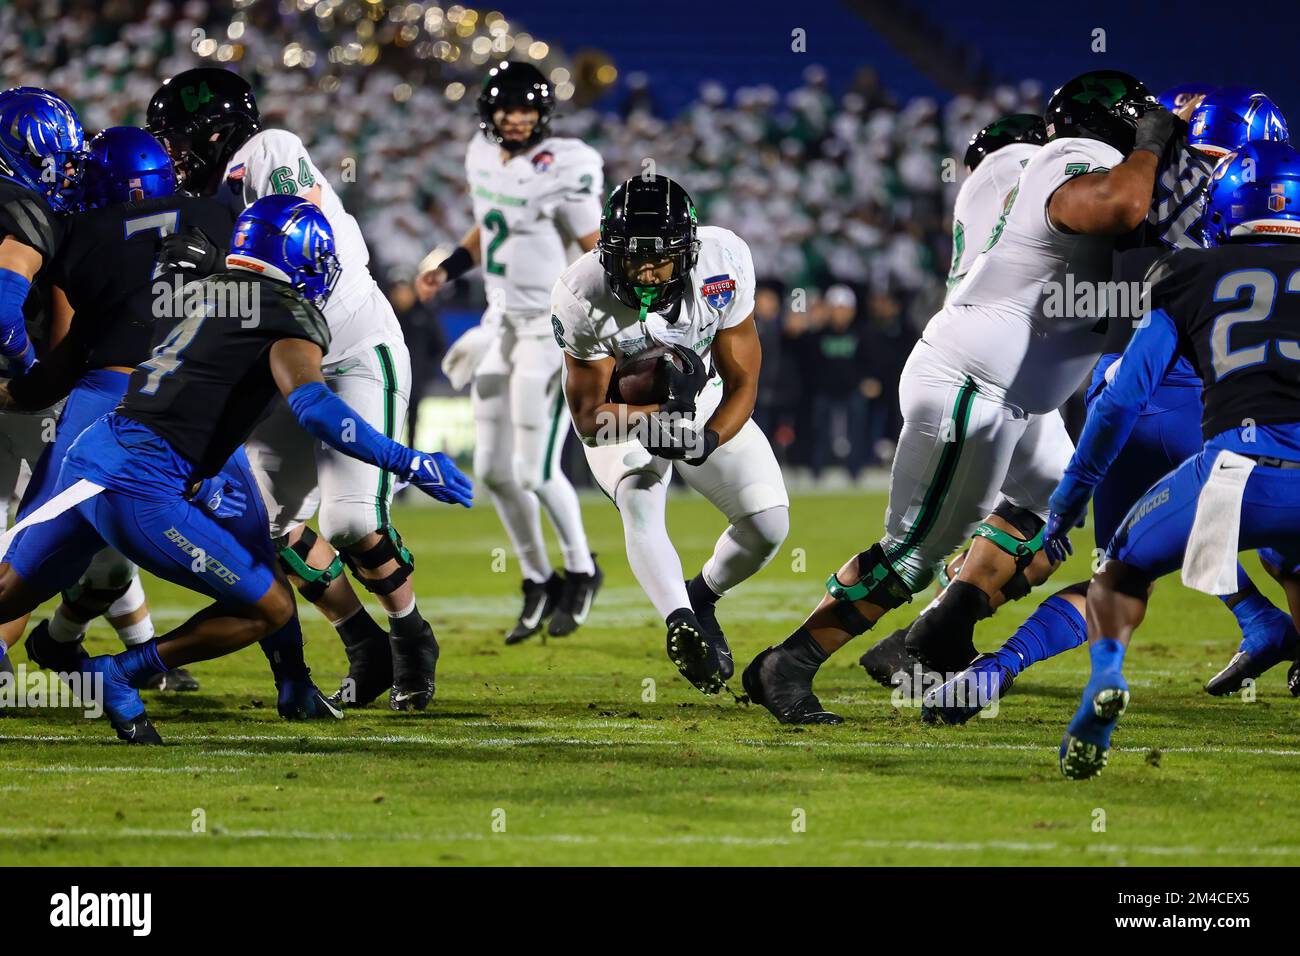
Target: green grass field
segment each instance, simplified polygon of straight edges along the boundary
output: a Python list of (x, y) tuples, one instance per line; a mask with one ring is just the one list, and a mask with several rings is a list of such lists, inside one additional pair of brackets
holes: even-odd
[[(782, 728), (763, 710), (700, 695), (680, 678), (664, 656), (662, 626), (626, 568), (616, 510), (599, 498), (586, 500), (589, 530), (608, 577), (587, 627), (571, 638), (504, 647), (500, 636), (516, 610), (516, 568), (493, 574), (493, 550), (509, 547), (492, 509), (398, 508), (397, 523), (419, 561), (417, 590), (442, 644), (437, 700), (424, 714), (404, 715), (373, 707), (338, 721), (291, 724), (278, 720), (267, 665), (257, 648), (193, 668), (204, 684), (199, 694), (151, 697), (149, 707), (168, 746), (128, 749), (105, 726), (69, 710), (10, 711), (0, 719), (0, 864), (765, 864), (1093, 864), (1294, 864), (1299, 862), (1300, 702), (1287, 695), (1283, 667), (1265, 675), (1254, 702), (1210, 698), (1199, 688), (1236, 647), (1235, 621), (1215, 600), (1165, 582), (1126, 662), (1134, 699), (1106, 773), (1089, 783), (1068, 783), (1056, 769), (1056, 748), (1084, 681), (1087, 654), (1076, 650), (1024, 674), (995, 717), (957, 728), (926, 726), (863, 675), (856, 657), (891, 627), (859, 639), (824, 667), (817, 690), (848, 721), (840, 727)], [(739, 669), (767, 644), (784, 637), (819, 597), (826, 574), (880, 533), (882, 494), (796, 498), (790, 538), (774, 563), (720, 606)], [(670, 527), (689, 572), (708, 554), (724, 520), (700, 498), (672, 499)], [(321, 686), (332, 688), (345, 665), (333, 630), (306, 607), (307, 655)], [(149, 580), (145, 582), (161, 629), (172, 626), (200, 606), (198, 596)], [(1029, 612), (1045, 590), (983, 622), (976, 641), (994, 646)], [(102, 623), (91, 630), (92, 653), (116, 650), (116, 639)], [(1063, 584), (1087, 574), (1088, 556), (1078, 554), (1057, 580)], [(925, 602), (922, 595), (895, 617), (900, 624)]]

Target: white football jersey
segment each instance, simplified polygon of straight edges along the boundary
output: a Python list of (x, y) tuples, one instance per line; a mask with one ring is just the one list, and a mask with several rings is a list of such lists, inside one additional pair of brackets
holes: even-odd
[(1063, 233), (1049, 222), (1046, 206), (1057, 189), (1076, 175), (1108, 170), (1124, 160), (1116, 149), (1097, 140), (1071, 137), (1057, 140), (1036, 151), (1005, 200), (988, 240), (966, 275), (925, 329), (922, 337), (954, 365), (1028, 413), (1044, 414), (1058, 408), (1086, 377), (1104, 346), (1104, 336), (1094, 332), (1100, 318), (1089, 308), (1075, 308), (1074, 291), (1097, 288), (1112, 277), (1112, 237)]
[(953, 211), (953, 252), (947, 284), (949, 294), (972, 267), (976, 258), (987, 244), (1001, 211), (1006, 196), (1014, 188), (1025, 165), (1041, 147), (1036, 144), (1017, 144), (1005, 146), (988, 155), (966, 179), (958, 192)]
[(364, 308), (378, 288), (368, 268), (369, 253), (358, 222), (344, 208), (334, 189), (312, 161), (302, 141), (293, 133), (283, 130), (262, 130), (244, 143), (227, 164), (226, 179), (242, 191), (242, 199), (245, 206), (266, 195), (279, 194), (304, 195), (317, 185), (321, 187), (320, 206), (333, 230), (342, 273), (323, 311), (331, 332), (330, 350), (321, 364), (327, 365), (383, 342), (402, 341), (402, 332), (391, 309)]
[(553, 287), (551, 324), (558, 345), (575, 358), (587, 360), (635, 354), (658, 342), (686, 345), (705, 358), (719, 330), (739, 325), (753, 313), (755, 293), (754, 266), (748, 245), (735, 234), (721, 227), (698, 227), (699, 254), (674, 322), (657, 313), (649, 313), (642, 324), (639, 311), (622, 303), (612, 294), (596, 249), (584, 254), (565, 270)]
[(466, 174), (481, 239), (481, 265), (490, 310), (511, 315), (540, 315), (544, 323), (554, 282), (569, 262), (568, 244), (598, 230), (602, 211), (603, 184), (602, 159), (594, 149), (574, 138), (551, 137), (503, 161), (501, 148), (478, 134), (470, 142), (466, 157)]

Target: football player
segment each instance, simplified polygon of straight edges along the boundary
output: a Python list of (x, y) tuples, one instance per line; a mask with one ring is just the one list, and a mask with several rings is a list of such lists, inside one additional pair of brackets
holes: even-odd
[[(1204, 241), (1201, 218), (1214, 161), (1251, 141), (1286, 139), (1286, 121), (1263, 93), (1240, 88), (1224, 88), (1185, 101), (1180, 116), (1190, 118), (1187, 138), (1178, 137), (1166, 152), (1150, 213), (1140, 230), (1118, 242), (1116, 278), (1122, 281), (1139, 281), (1156, 258), (1174, 249), (1200, 247)], [(1201, 449), (1201, 381), (1188, 361), (1181, 357), (1172, 363), (1134, 426), (1121, 453), (1111, 463), (1093, 495), (1094, 529), (1097, 554), (1103, 554), (1128, 510), (1157, 480)], [(923, 717), (962, 724), (1006, 690), (1018, 674), (1036, 662), (1084, 643), (1087, 581), (1068, 586), (1045, 601), (997, 652), (981, 655), (945, 686), (931, 691), (923, 705)], [(1241, 646), (1228, 665), (1206, 683), (1206, 691), (1217, 696), (1230, 693), (1276, 664), (1295, 657), (1296, 635), (1291, 618), (1261, 595), (1243, 568), (1239, 570), (1239, 589), (1222, 600), (1235, 616), (1242, 632)], [(1118, 361), (1135, 324), (1113, 316), (1106, 330), (1106, 350), (1094, 370), (1086, 398), (1090, 406), (1118, 370)]]
[[(558, 279), (551, 297), (554, 339), (564, 353), (566, 398), (593, 475), (621, 513), (628, 561), (642, 588), (666, 623), (668, 656), (687, 680), (706, 693), (717, 693), (734, 671), (731, 653), (715, 611), (720, 597), (767, 565), (789, 532), (788, 498), (780, 469), (766, 437), (751, 418), (762, 359), (753, 315), (755, 284), (751, 252), (741, 239), (726, 229), (698, 225), (694, 206), (683, 187), (665, 176), (631, 178), (615, 189), (604, 207), (597, 248), (576, 260)], [(702, 569), (688, 582), (665, 527), (666, 496), (674, 465), (680, 477), (725, 515), (729, 523)], [(610, 384), (618, 360), (660, 344), (671, 346), (677, 361), (663, 360), (670, 387), (662, 404), (635, 406), (610, 400)]]
[[(341, 704), (365, 705), (391, 686), (390, 705), (394, 710), (425, 707), (430, 699), (434, 674), (420, 663), (433, 657), (434, 633), (417, 608), (412, 581), (413, 559), (390, 520), (392, 474), (316, 441), (300, 427), (288, 404), (277, 402), (248, 445), (248, 455), (261, 486), (286, 572), (304, 597), (317, 606), (339, 632), (349, 658), (349, 673), (334, 699)], [(403, 433), (410, 392), (410, 360), (394, 310), (368, 270), (369, 253), (359, 227), (294, 133), (264, 128), (251, 87), (237, 74), (218, 68), (196, 68), (176, 75), (155, 93), (148, 107), (147, 126), (167, 147), (186, 190), (197, 195), (221, 195), (240, 209), (267, 195), (299, 196), (319, 206), (333, 227), (343, 271), (324, 311), (331, 330), (330, 348), (321, 365), (331, 389), (359, 412), (365, 421), (391, 438)], [(390, 625), (387, 633), (371, 619), (343, 574), (344, 563), (386, 610)], [(317, 513), (322, 538), (304, 523)]]
[[(45, 327), (50, 309), (48, 271), (61, 234), (61, 216), (75, 209), (85, 148), (83, 131), (75, 111), (61, 97), (40, 88), (17, 87), (0, 92), (0, 376), (18, 374), (31, 366), (37, 356), (32, 340)], [(8, 412), (0, 420), (0, 528), (5, 526), (24, 462), (32, 469), (44, 451), (50, 428), (58, 414), (56, 409), (40, 409), (28, 413)], [(0, 661), (6, 661), (6, 647), (20, 639), (26, 620), (10, 621), (0, 617)]]
[(1058, 315), (1048, 288), (1064, 289), (1066, 277), (1085, 286), (1109, 280), (1114, 238), (1140, 225), (1151, 202), (1160, 158), (1177, 121), (1134, 77), (1115, 71), (1095, 71), (1075, 78), (1055, 92), (1047, 108), (1047, 143), (1026, 164), (982, 253), (913, 349), (898, 389), (905, 421), (893, 467), (885, 537), (828, 577), (826, 597), (788, 640), (763, 652), (745, 669), (745, 689), (784, 723), (835, 723), (841, 718), (825, 711), (811, 689), (814, 675), (828, 656), (929, 583), (937, 566), (971, 533), (976, 536), (960, 572), (935, 607), (917, 620), (906, 636), (905, 647), (924, 667), (947, 675), (962, 670), (975, 656), (973, 626), (1004, 601), (1020, 598), (1055, 568), (1040, 551), (1047, 501), (1073, 448), (1056, 411), (1080, 384), (1102, 350), (1095, 318), (1069, 306)]
[[(177, 294), (174, 320), (159, 320), (152, 356), (132, 373), (122, 404), (84, 431), (68, 450), (55, 496), (6, 535), (13, 545), (0, 569), (0, 616), (26, 613), (55, 590), (105, 541), (153, 574), (212, 597), (216, 602), (173, 631), (113, 655), (81, 659), (81, 673), (104, 681), (104, 710), (121, 738), (138, 743), (159, 742), (133, 684), (146, 675), (230, 653), (254, 641), (287, 636), (287, 643), (302, 644), (293, 598), (265, 529), (267, 518), (241, 446), (278, 390), (303, 428), (316, 439), (413, 484), (439, 500), (470, 505), (471, 485), (446, 456), (417, 453), (378, 432), (326, 385), (320, 361), (330, 350), (330, 328), (321, 312), (341, 272), (328, 219), (314, 204), (284, 194), (256, 200), (237, 220), (224, 270)], [(234, 495), (245, 507), (229, 509), (224, 522), (213, 514), (213, 483), (218, 496)], [(420, 670), (433, 674), (437, 655), (435, 642)], [(0, 406), (11, 398), (0, 390)]]
[[(977, 256), (985, 247), (1002, 212), (1005, 200), (1017, 183), (1024, 167), (1045, 141), (1045, 124), (1041, 116), (1034, 114), (1010, 114), (995, 121), (973, 135), (963, 159), (969, 175), (960, 188), (954, 205), (952, 254), (947, 286), (948, 297), (968, 272)], [(873, 679), (886, 686), (894, 686), (902, 680), (911, 678), (918, 663), (906, 653), (905, 640), (910, 625), (894, 632), (874, 645), (861, 656), (859, 662)], [(965, 557), (965, 552), (937, 572), (941, 589), (956, 575)], [(942, 595), (943, 590), (921, 613), (927, 613)]]
[[(213, 236), (228, 236), (234, 220), (227, 206), (215, 200), (175, 195), (175, 176), (166, 152), (145, 130), (118, 126), (99, 133), (89, 144), (82, 184), (82, 210), (69, 217), (50, 272), (53, 306), (48, 355), (31, 374), (12, 380), (9, 391), (18, 408), (44, 408), (65, 397), (53, 438), (36, 465), (18, 514), (20, 520), (51, 497), (67, 449), (84, 428), (116, 406), (124, 394), (130, 371), (148, 358), (159, 297), (174, 278), (165, 272), (161, 263), (165, 238), (198, 228)], [(76, 672), (87, 622), (103, 613), (128, 646), (155, 636), (135, 567), (112, 549), (103, 549), (49, 621), (41, 621), (28, 637), (28, 656), (43, 667), (66, 673)], [(182, 668), (158, 678), (159, 689), (196, 690), (199, 684)]]
[(1144, 616), (1149, 593), (1156, 579), (1182, 566), (1184, 583), (1209, 593), (1224, 595), (1237, 588), (1239, 550), (1268, 549), (1277, 566), (1292, 570), (1282, 578), (1293, 615), (1300, 614), (1300, 577), (1294, 574), (1300, 551), (1300, 394), (1295, 371), (1300, 349), (1300, 156), (1286, 144), (1259, 140), (1244, 146), (1215, 170), (1206, 208), (1211, 249), (1182, 249), (1157, 262), (1150, 272), (1151, 312), (1136, 331), (1113, 378), (1091, 407), (1079, 446), (1053, 499), (1045, 534), (1047, 550), (1062, 556), (1070, 551), (1068, 532), (1084, 515), (1091, 494), (1176, 357), (1186, 357), (1204, 384), (1203, 449), (1153, 485), (1128, 513), (1088, 591), (1088, 637), (1092, 668), (1082, 701), (1063, 738), (1060, 750), (1060, 770), (1071, 780), (1092, 777), (1106, 766), (1112, 733), (1130, 698), (1122, 667), (1126, 648)]
[[(571, 425), (560, 388), (561, 354), (551, 346), (549, 296), (555, 280), (568, 263), (567, 247), (571, 243), (588, 253), (598, 240), (603, 190), (602, 160), (598, 153), (577, 139), (549, 135), (555, 100), (550, 82), (531, 64), (503, 62), (486, 74), (478, 101), (480, 133), (469, 144), (465, 165), (476, 221), (454, 252), (437, 267), (417, 277), (417, 294), (426, 301), (448, 282), (481, 264), (488, 303), (481, 326), (491, 334), (473, 374), (471, 392), (476, 432), (474, 472), (492, 493), (494, 504), (516, 552), (522, 572), (523, 607), (505, 643), (521, 642), (546, 626), (550, 636), (568, 635), (584, 622), (604, 576), (590, 553), (577, 496), (561, 467), (563, 447)], [(540, 511), (544, 507), (559, 538), (565, 566), (563, 576), (551, 568), (541, 524)]]

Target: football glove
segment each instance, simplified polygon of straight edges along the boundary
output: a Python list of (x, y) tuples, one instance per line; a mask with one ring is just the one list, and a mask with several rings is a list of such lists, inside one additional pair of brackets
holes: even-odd
[(223, 251), (199, 227), (192, 227), (183, 231), (165, 236), (161, 241), (158, 263), (161, 271), (191, 273), (196, 277), (204, 277), (217, 271), (224, 263)]
[(1154, 153), (1158, 157), (1162, 156), (1166, 145), (1176, 132), (1179, 120), (1173, 113), (1161, 106), (1154, 106), (1146, 111), (1140, 118), (1137, 123), (1133, 152), (1144, 150)]
[(428, 454), (414, 451), (412, 461), (407, 473), (399, 477), (439, 501), (470, 507), (473, 500), (473, 481), (458, 469), (452, 459), (443, 453)]
[(201, 482), (192, 496), (192, 500), (212, 513), (216, 518), (238, 518), (245, 512), (248, 504), (247, 496), (242, 487), (223, 472)]
[(694, 414), (696, 397), (708, 379), (708, 372), (703, 359), (691, 348), (675, 344), (668, 346), (682, 362), (682, 368), (678, 368), (666, 355), (663, 360), (667, 371), (668, 397), (660, 406), (662, 412), (690, 417)]

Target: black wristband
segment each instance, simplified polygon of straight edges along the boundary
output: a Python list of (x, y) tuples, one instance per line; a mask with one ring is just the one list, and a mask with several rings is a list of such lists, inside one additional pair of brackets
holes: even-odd
[(448, 257), (439, 264), (439, 268), (443, 269), (447, 277), (447, 281), (452, 281), (460, 277), (475, 266), (473, 259), (469, 251), (462, 246), (458, 246)]

